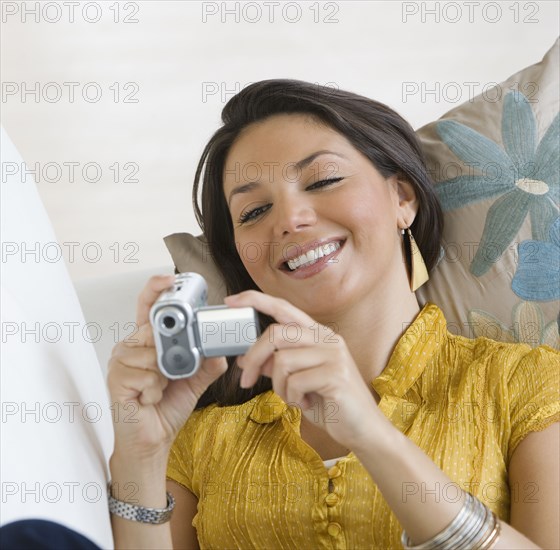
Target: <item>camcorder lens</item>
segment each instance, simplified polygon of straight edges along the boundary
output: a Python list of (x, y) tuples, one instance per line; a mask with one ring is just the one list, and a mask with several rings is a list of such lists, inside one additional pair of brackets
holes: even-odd
[(169, 329), (173, 329), (176, 323), (175, 318), (174, 318), (170, 316), (165, 316), (163, 319), (163, 323), (166, 328)]
[(167, 306), (158, 311), (156, 315), (156, 322), (159, 332), (165, 336), (169, 337), (177, 334), (186, 327), (186, 319), (184, 313), (179, 309), (175, 307)]

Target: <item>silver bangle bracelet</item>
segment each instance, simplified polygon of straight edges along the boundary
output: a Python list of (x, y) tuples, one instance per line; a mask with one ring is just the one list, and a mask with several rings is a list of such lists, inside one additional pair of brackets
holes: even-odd
[(464, 505), (454, 521), (441, 533), (431, 540), (426, 543), (428, 549), (437, 548), (447, 548), (450, 543), (457, 544), (457, 534), (465, 531), (469, 525), (476, 507), (476, 500), (470, 493), (466, 492)]
[(484, 526), (488, 516), (486, 512), (490, 512), (483, 503), (478, 500), (473, 498), (475, 506), (467, 524), (462, 532), (457, 532), (454, 542), (456, 548), (463, 550), (471, 550), (473, 547), (473, 541), (477, 539), (481, 531), (485, 532)]
[(480, 501), (465, 491), (465, 501), (462, 508), (452, 522), (442, 531), (427, 541), (416, 546), (413, 545), (407, 534), (403, 531), (401, 539), (403, 547), (407, 550), (487, 550), (493, 548), (500, 536), (500, 526), (499, 521), (495, 514)]
[(175, 500), (171, 493), (166, 492), (167, 498), (167, 507), (163, 509), (153, 508), (132, 504), (114, 498), (111, 493), (111, 482), (109, 482), (107, 487), (109, 511), (113, 514), (128, 520), (144, 523), (153, 524), (162, 524), (170, 520), (175, 504)]
[(414, 550), (429, 550), (435, 548), (443, 548), (448, 541), (455, 536), (455, 534), (463, 528), (471, 515), (474, 504), (474, 497), (467, 492), (465, 494), (465, 501), (461, 509), (452, 521), (446, 528), (431, 539), (421, 544), (414, 546), (404, 530), (402, 534), (401, 541), (405, 549)]

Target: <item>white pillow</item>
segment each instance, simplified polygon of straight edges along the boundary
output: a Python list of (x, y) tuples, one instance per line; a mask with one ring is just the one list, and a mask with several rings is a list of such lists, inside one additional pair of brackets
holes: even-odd
[[(20, 519), (35, 518), (58, 522), (84, 535), (103, 548), (113, 547), (113, 541), (106, 497), (109, 458), (113, 448), (113, 430), (108, 396), (104, 379), (92, 345), (84, 335), (85, 320), (63, 260), (51, 262), (44, 259), (54, 257), (56, 238), (35, 186), (29, 177), (25, 184), (8, 174), (15, 165), (22, 169), (22, 159), (2, 128), (1, 137), (2, 174), (1, 209), (2, 262), (1, 296), (2, 308), (1, 384), (2, 422), (0, 453), (2, 482), (1, 523), (6, 524)], [(22, 255), (23, 248), (39, 252)]]

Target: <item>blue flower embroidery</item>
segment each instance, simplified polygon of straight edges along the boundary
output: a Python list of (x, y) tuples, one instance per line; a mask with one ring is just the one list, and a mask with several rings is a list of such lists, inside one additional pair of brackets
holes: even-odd
[(512, 282), (512, 290), (520, 297), (525, 300), (540, 301), (547, 301), (560, 299), (560, 218), (557, 218), (550, 230), (549, 237), (549, 242), (527, 240), (520, 243), (518, 248), (519, 254), (518, 268)]
[[(549, 228), (558, 216), (558, 205), (560, 201), (560, 166), (558, 152), (560, 132), (560, 122), (558, 114), (538, 144), (535, 118), (527, 98), (520, 91), (512, 91), (505, 96), (502, 117), (502, 136), (504, 150), (491, 140), (468, 127), (452, 120), (444, 120), (437, 123), (436, 128), (439, 135), (456, 156), (468, 165), (476, 167), (485, 175), (464, 175), (443, 182), (435, 186), (444, 210), (451, 210), (494, 197), (498, 197), (488, 211), (480, 244), (469, 269), (476, 276), (484, 275), (513, 241), (528, 214), (530, 215), (533, 240), (547, 241)], [(489, 167), (493, 168), (491, 175)]]

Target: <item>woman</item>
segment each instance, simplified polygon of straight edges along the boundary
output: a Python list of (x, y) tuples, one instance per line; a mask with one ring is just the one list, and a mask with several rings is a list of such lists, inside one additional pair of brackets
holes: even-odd
[[(253, 306), (266, 319), (260, 340), (228, 367), (224, 358), (207, 359), (193, 378), (169, 381), (159, 373), (147, 313), (160, 292), (171, 284), (172, 277), (153, 277), (141, 294), (138, 306), (139, 342), (117, 344), (110, 364), (109, 385), (113, 401), (137, 405), (136, 423), (115, 423), (116, 443), (111, 462), (113, 523), (116, 547), (157, 548), (238, 548), (397, 548), (422, 544), (427, 548), (551, 548), (559, 546), (559, 452), (558, 353), (550, 348), (503, 344), (484, 339), (470, 340), (447, 333), (442, 312), (432, 303), (420, 308), (414, 291), (438, 260), (442, 215), (425, 170), (420, 150), (411, 127), (388, 107), (357, 95), (296, 81), (274, 80), (251, 84), (223, 108), (224, 126), (211, 138), (200, 161), (193, 194), (196, 203), (199, 178), (203, 176), (202, 209), (196, 212), (231, 295), (225, 301), (230, 307)], [(151, 522), (168, 520), (166, 486), (177, 502), (170, 522), (152, 524), (124, 519), (153, 507)]]

